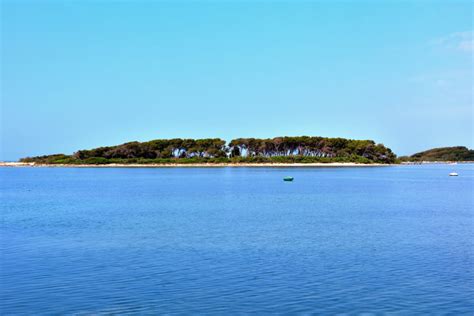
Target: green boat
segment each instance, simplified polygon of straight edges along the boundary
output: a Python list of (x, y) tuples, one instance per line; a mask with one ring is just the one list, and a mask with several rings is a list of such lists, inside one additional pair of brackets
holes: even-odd
[(295, 179), (293, 177), (287, 176), (288, 177), (284, 177), (283, 180), (286, 181), (292, 181)]

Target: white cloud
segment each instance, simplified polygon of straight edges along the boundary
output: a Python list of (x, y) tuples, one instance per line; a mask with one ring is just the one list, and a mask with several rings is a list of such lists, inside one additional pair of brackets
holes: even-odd
[(446, 36), (437, 39), (432, 42), (433, 44), (441, 46), (449, 49), (453, 49), (461, 51), (470, 53), (474, 52), (474, 31), (470, 31), (458, 32), (452, 33)]
[(458, 48), (463, 51), (472, 52), (474, 51), (474, 40), (470, 39), (472, 40), (461, 41), (463, 42), (459, 43)]

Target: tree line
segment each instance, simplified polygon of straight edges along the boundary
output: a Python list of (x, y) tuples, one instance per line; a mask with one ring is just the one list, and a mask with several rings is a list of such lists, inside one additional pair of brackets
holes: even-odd
[(396, 155), (388, 148), (371, 140), (356, 140), (341, 138), (298, 136), (299, 137), (251, 138), (240, 138), (232, 140), (227, 144), (225, 140), (218, 138), (194, 139), (159, 139), (146, 142), (130, 142), (115, 146), (100, 147), (88, 150), (80, 150), (71, 155), (60, 154), (25, 158), (20, 160), (24, 162), (51, 163), (141, 163), (180, 162), (298, 162), (329, 162), (334, 161), (392, 163), (396, 161)]

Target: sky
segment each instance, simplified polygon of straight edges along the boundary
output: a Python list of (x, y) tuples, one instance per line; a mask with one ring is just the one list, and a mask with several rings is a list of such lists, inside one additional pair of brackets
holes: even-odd
[(398, 155), (412, 154), (429, 148), (460, 145), (474, 148), (473, 81), (473, 5), (470, 1), (234, 1), (47, 1), (1, 0), (1, 135), (0, 160), (16, 160), (21, 157), (59, 153), (71, 153), (80, 149), (163, 138), (197, 138), (218, 137), (228, 140), (239, 137), (316, 136), (370, 139), (388, 146)]

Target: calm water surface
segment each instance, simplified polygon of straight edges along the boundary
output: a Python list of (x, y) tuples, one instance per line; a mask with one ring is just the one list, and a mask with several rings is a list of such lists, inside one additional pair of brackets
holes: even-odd
[[(1, 314), (180, 313), (220, 314), (237, 313), (391, 313), (410, 315), (423, 313), (440, 314), (472, 314), (474, 310), (474, 165), (431, 165), (370, 168), (252, 168), (170, 169), (0, 168), (1, 210)], [(282, 182), (282, 176), (295, 176), (295, 182)], [(451, 171), (459, 172), (460, 177), (447, 177)]]

